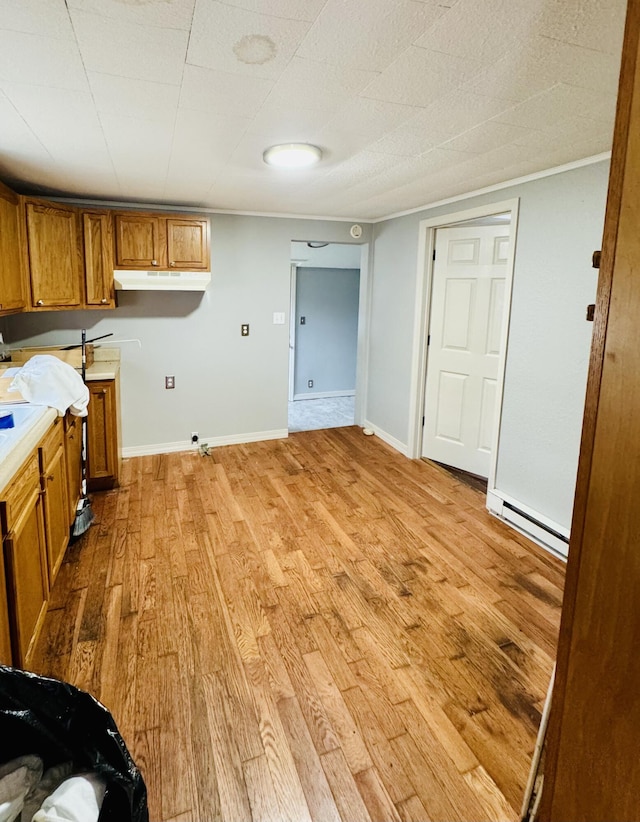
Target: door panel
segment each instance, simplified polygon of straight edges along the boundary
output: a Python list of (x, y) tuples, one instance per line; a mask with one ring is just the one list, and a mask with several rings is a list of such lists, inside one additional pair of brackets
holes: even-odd
[(505, 282), (504, 278), (492, 279), (489, 300), (489, 316), (487, 326), (487, 340), (485, 350), (486, 355), (499, 356), (501, 346), (502, 324), (504, 306), (505, 286)]
[(436, 437), (460, 444), (463, 436), (463, 410), (465, 391), (466, 375), (446, 372), (441, 372), (438, 396), (438, 405), (436, 427)]
[(489, 473), (495, 416), (498, 368), (501, 350), (507, 262), (509, 253), (509, 225), (438, 229), (436, 235), (436, 259), (433, 272), (430, 323), (430, 340), (426, 383), (422, 456), (486, 477)]
[(492, 379), (484, 378), (482, 385), (481, 404), (478, 446), (479, 450), (490, 453), (493, 433), (494, 421), (494, 414), (496, 405), (497, 381)]
[(442, 349), (454, 349), (465, 351), (469, 349), (469, 337), (470, 323), (475, 294), (475, 282), (471, 280), (459, 280), (451, 279), (446, 281), (444, 315), (442, 339)]

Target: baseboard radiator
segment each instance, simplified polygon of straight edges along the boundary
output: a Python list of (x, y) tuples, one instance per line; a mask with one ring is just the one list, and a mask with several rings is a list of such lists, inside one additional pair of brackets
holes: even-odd
[(519, 531), (555, 555), (565, 560), (568, 553), (569, 537), (556, 528), (511, 502), (504, 499), (490, 491), (487, 495), (487, 506), (490, 512), (511, 525)]

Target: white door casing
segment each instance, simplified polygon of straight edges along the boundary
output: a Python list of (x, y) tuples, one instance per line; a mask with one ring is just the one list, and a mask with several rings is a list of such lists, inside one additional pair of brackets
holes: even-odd
[(436, 257), (433, 270), (424, 415), (425, 420), (421, 455), (487, 478), (490, 472), (496, 413), (496, 404), (503, 330), (503, 320), (510, 237), (510, 225), (443, 228), (436, 230)]

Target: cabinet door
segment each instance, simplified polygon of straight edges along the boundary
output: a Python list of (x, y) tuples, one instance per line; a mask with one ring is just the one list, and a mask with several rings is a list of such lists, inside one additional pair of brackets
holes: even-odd
[(87, 425), (87, 462), (88, 486), (93, 489), (112, 487), (117, 481), (118, 466), (117, 439), (117, 417), (115, 383), (114, 379), (104, 381), (90, 381), (88, 385), (90, 396)]
[(86, 290), (86, 305), (92, 307), (115, 308), (115, 295), (113, 283), (113, 243), (112, 220), (110, 213), (105, 211), (83, 211), (82, 216), (84, 243), (85, 280)]
[(159, 219), (152, 215), (131, 213), (133, 214), (115, 214), (115, 251), (116, 267), (147, 268), (161, 266), (165, 263), (162, 247), (161, 228)]
[(209, 254), (209, 221), (205, 219), (193, 219), (171, 218), (167, 220), (168, 261), (171, 268), (190, 270), (208, 270), (210, 265)]
[(82, 434), (82, 424), (80, 418), (67, 414), (65, 421), (65, 457), (67, 472), (68, 518), (69, 526), (73, 525), (75, 518), (77, 507), (81, 494), (82, 475), (81, 468)]
[(55, 451), (44, 467), (42, 478), (42, 483), (44, 494), (44, 513), (49, 583), (52, 587), (69, 540), (67, 476), (63, 432), (61, 424), (58, 428), (59, 436), (56, 440)]
[(20, 205), (18, 196), (0, 183), (0, 314), (21, 310), (26, 307), (26, 288), (23, 274), (20, 223)]
[(12, 654), (10, 633), (9, 610), (7, 596), (6, 580), (4, 566), (4, 558), (2, 552), (0, 552), (0, 664), (8, 665), (12, 665)]
[(46, 610), (48, 594), (48, 582), (46, 566), (46, 549), (44, 531), (42, 499), (38, 482), (26, 500), (15, 523), (4, 540), (4, 553), (8, 583), (8, 589), (14, 639), (14, 665), (25, 667), (29, 662)]
[(31, 302), (33, 308), (70, 307), (79, 306), (83, 303), (82, 295), (78, 224), (78, 217), (76, 209), (46, 202), (26, 201), (27, 238), (31, 287)]

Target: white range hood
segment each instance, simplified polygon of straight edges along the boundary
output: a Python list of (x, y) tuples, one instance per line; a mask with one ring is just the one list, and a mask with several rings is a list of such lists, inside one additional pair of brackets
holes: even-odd
[(194, 272), (163, 270), (114, 270), (114, 286), (116, 290), (174, 291), (205, 291), (211, 280), (211, 272)]

